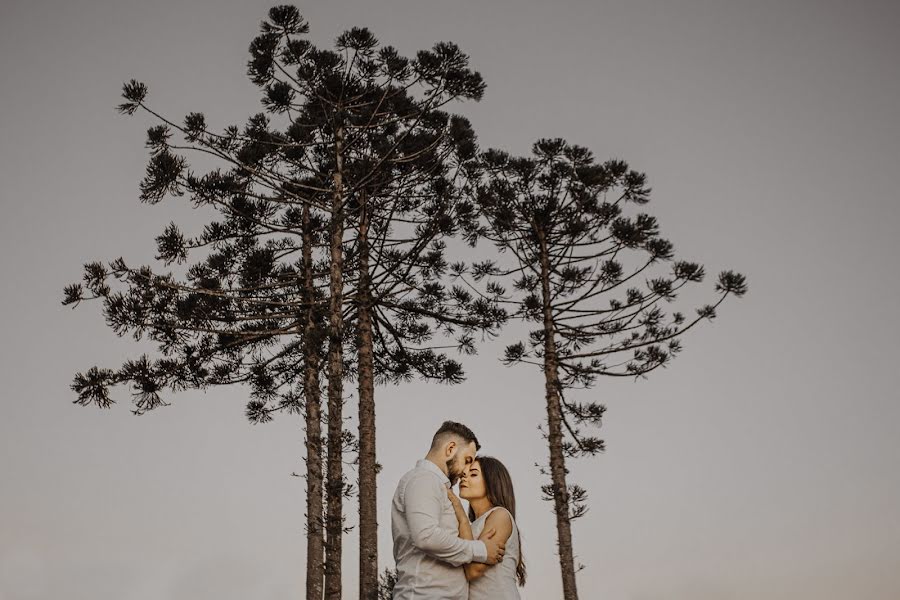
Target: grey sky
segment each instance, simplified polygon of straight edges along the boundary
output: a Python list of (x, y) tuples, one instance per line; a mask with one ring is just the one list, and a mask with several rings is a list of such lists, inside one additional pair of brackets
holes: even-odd
[[(598, 158), (620, 157), (648, 175), (655, 194), (649, 207), (680, 256), (705, 263), (710, 274), (732, 267), (749, 276), (750, 294), (723, 306), (718, 320), (687, 335), (684, 352), (670, 368), (642, 382), (602, 381), (591, 394), (607, 404), (605, 455), (575, 464), (572, 477), (592, 493), (591, 512), (574, 526), (580, 589), (585, 600), (886, 600), (900, 597), (900, 404), (896, 400), (897, 280), (900, 149), (900, 80), (896, 75), (900, 7), (894, 2), (694, 2), (330, 1), (297, 5), (312, 24), (311, 39), (325, 44), (346, 27), (364, 25), (408, 55), (441, 39), (459, 42), (489, 86), (482, 102), (462, 108), (477, 127), (481, 144), (523, 154), (537, 137), (563, 137), (593, 149)], [(271, 3), (242, 0), (42, 2), (6, 0), (0, 6), (0, 267), (4, 284), (0, 376), (5, 383), (0, 420), (0, 600), (184, 600), (300, 597), (304, 574), (303, 482), (289, 474), (303, 469), (301, 424), (284, 417), (261, 427), (245, 422), (243, 390), (182, 394), (169, 406), (142, 417), (130, 415), (126, 389), (110, 412), (72, 405), (72, 374), (95, 364), (112, 367), (145, 348), (106, 329), (97, 305), (61, 308), (62, 286), (79, 279), (83, 262), (123, 256), (136, 263), (153, 259), (153, 239), (171, 219), (200, 227), (204, 220), (177, 202), (140, 206), (136, 189), (145, 165), (144, 132), (153, 120), (115, 114), (122, 83), (133, 77), (149, 84), (151, 105), (176, 120), (198, 109), (218, 128), (261, 110), (256, 89), (244, 75), (248, 44)], [(469, 381), (458, 388), (414, 385), (378, 389), (379, 495), (382, 564), (390, 564), (389, 499), (398, 477), (421, 456), (434, 429), (443, 418), (463, 419), (510, 468), (516, 483), (531, 600), (561, 596), (552, 516), (541, 498), (535, 464), (546, 454), (535, 427), (544, 417), (539, 373), (499, 366), (497, 342), (466, 363)], [(356, 553), (350, 540), (345, 560), (347, 598), (354, 598)]]

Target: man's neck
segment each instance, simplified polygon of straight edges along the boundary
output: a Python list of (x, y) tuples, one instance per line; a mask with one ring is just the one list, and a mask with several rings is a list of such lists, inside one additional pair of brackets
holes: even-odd
[(429, 453), (425, 458), (436, 466), (443, 472), (445, 476), (449, 475), (446, 464), (446, 462), (440, 461), (440, 459), (433, 456)]

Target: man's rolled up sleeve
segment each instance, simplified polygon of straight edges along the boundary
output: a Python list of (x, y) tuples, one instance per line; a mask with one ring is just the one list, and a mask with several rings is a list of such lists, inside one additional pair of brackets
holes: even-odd
[(484, 542), (480, 540), (475, 540), (474, 542), (475, 546), (473, 546), (474, 550), (474, 557), (471, 562), (487, 563), (487, 551), (486, 546)]

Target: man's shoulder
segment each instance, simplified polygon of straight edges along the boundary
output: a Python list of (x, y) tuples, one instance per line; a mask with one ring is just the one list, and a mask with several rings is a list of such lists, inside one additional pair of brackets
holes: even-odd
[(408, 483), (414, 480), (418, 480), (422, 478), (425, 478), (438, 484), (440, 483), (440, 478), (430, 470), (418, 465), (408, 471), (402, 476), (400, 481)]
[(405, 473), (401, 478), (398, 484), (395, 496), (402, 500), (406, 488), (413, 482), (420, 485), (429, 485), (436, 488), (441, 485), (440, 478), (430, 470), (417, 465)]

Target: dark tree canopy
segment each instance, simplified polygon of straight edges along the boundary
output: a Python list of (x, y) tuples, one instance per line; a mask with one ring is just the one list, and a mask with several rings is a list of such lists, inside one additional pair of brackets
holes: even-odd
[[(415, 374), (458, 382), (461, 372), (458, 363), (439, 353), (417, 348), (438, 329), (468, 331), (497, 325), (504, 312), (457, 286), (446, 287), (441, 279), (463, 267), (446, 263), (443, 240), (473, 216), (471, 204), (459, 199), (455, 180), (468, 175), (466, 163), (474, 158), (477, 148), (469, 122), (439, 109), (458, 98), (480, 98), (485, 85), (455, 45), (443, 42), (409, 60), (388, 46), (382, 48), (367, 29), (354, 28), (337, 37), (337, 51), (319, 50), (301, 37), (309, 28), (294, 7), (275, 7), (251, 46), (250, 76), (263, 90), (267, 113), (288, 117), (284, 129), (277, 129), (266, 113), (253, 114), (242, 129), (230, 125), (221, 133), (210, 132), (202, 113), (190, 113), (181, 126), (155, 113), (146, 103), (149, 88), (136, 80), (125, 85), (120, 112), (131, 114), (142, 108), (162, 122), (148, 129), (147, 144), (151, 154), (139, 199), (154, 205), (168, 196), (188, 196), (194, 207), (212, 207), (222, 216), (191, 238), (172, 223), (157, 239), (158, 259), (166, 265), (182, 264), (199, 251), (206, 255), (188, 268), (181, 282), (171, 273), (157, 274), (149, 267), (129, 267), (124, 260), (86, 265), (83, 283), (66, 287), (65, 305), (102, 298), (108, 324), (120, 335), (128, 333), (157, 342), (164, 361), (145, 357), (120, 370), (93, 369), (76, 380), (80, 402), (110, 405), (109, 386), (130, 381), (135, 387), (138, 413), (162, 404), (161, 390), (249, 382), (258, 399), (270, 399), (290, 387), (291, 365), (296, 364), (301, 308), (310, 304), (327, 305), (327, 256), (316, 260), (317, 296), (305, 299), (300, 285), (303, 207), (312, 207), (313, 241), (318, 251), (326, 248), (335, 168), (334, 144), (338, 122), (345, 130), (343, 161), (346, 239), (346, 296), (352, 303), (359, 270), (352, 229), (364, 197), (370, 233), (372, 303), (377, 306), (376, 326), (383, 349), (376, 365), (383, 379), (409, 379)], [(189, 167), (184, 151), (216, 157), (227, 165), (198, 176)], [(458, 338), (459, 348), (472, 349), (471, 335)], [(177, 145), (172, 139), (177, 132), (184, 140)], [(114, 281), (124, 286), (124, 291), (113, 290)]]
[[(680, 311), (665, 312), (665, 305), (673, 302), (683, 286), (704, 281), (705, 269), (698, 263), (675, 259), (672, 243), (660, 236), (657, 220), (648, 213), (625, 214), (627, 204), (642, 206), (650, 200), (645, 175), (630, 169), (624, 161), (613, 159), (598, 165), (589, 150), (555, 139), (537, 141), (529, 158), (515, 158), (496, 150), (483, 154), (485, 178), (477, 191), (477, 202), (487, 224), (478, 232), (516, 259), (512, 269), (502, 270), (492, 260), (478, 265), (475, 276), (498, 275), (511, 276), (515, 297), (515, 316), (529, 322), (544, 324), (541, 261), (546, 258), (546, 276), (561, 390), (592, 387), (598, 376), (639, 377), (667, 364), (681, 349), (679, 336), (703, 320), (713, 320), (717, 308), (729, 294), (740, 297), (747, 291), (744, 276), (728, 270), (720, 273), (714, 290), (720, 294), (715, 302), (697, 309), (690, 320)], [(565, 448), (570, 456), (595, 453), (603, 447), (598, 439), (582, 436), (576, 426), (598, 420), (604, 409), (595, 403), (563, 403), (570, 436)], [(527, 339), (507, 346), (504, 362), (543, 365), (545, 329), (540, 326)], [(653, 267), (670, 264), (668, 274), (653, 273)]]

